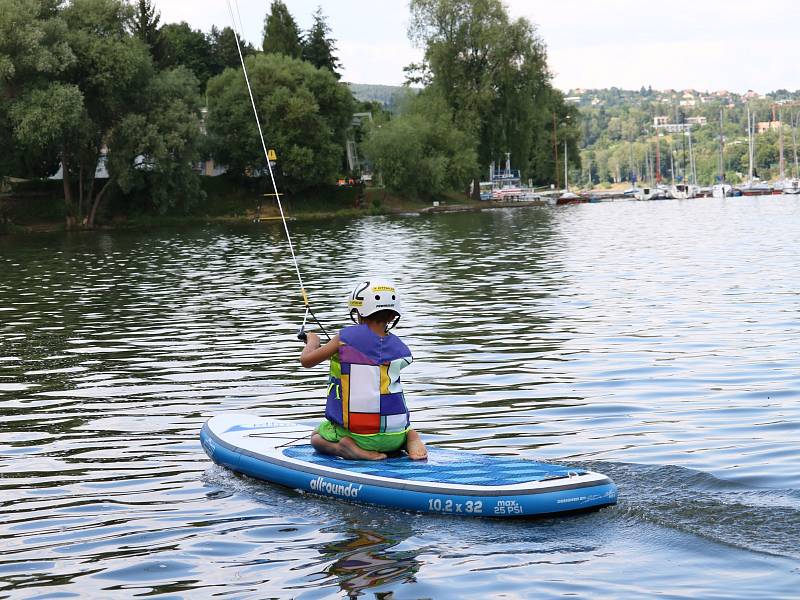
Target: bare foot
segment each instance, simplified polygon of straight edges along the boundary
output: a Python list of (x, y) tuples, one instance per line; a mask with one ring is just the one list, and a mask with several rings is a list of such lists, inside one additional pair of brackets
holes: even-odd
[(406, 451), (412, 460), (423, 460), (428, 457), (427, 450), (418, 433), (415, 430), (411, 429), (407, 432), (406, 443)]
[(341, 457), (356, 460), (382, 460), (387, 458), (386, 454), (374, 451), (366, 450), (358, 446), (352, 438), (348, 437), (343, 437), (338, 443), (339, 448)]
[(311, 444), (318, 452), (331, 455), (339, 456), (343, 458), (354, 460), (382, 460), (387, 458), (385, 454), (377, 452), (365, 450), (359, 447), (351, 438), (347, 437), (342, 438), (339, 442), (329, 442), (315, 432), (311, 438)]

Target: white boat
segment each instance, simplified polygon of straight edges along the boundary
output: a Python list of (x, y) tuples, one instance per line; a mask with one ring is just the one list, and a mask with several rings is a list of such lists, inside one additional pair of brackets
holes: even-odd
[(671, 198), (678, 199), (688, 199), (697, 197), (699, 194), (699, 187), (691, 184), (676, 184), (671, 187), (669, 192)]
[(661, 199), (665, 197), (664, 191), (656, 187), (645, 186), (641, 188), (635, 193), (634, 197), (638, 200), (652, 200)]
[(509, 186), (493, 190), (491, 196), (493, 200), (502, 201), (519, 200), (525, 194), (525, 190), (522, 188), (514, 186)]
[(542, 199), (540, 195), (533, 187), (521, 185), (520, 170), (511, 170), (510, 153), (506, 153), (505, 169), (495, 168), (495, 162), (491, 163), (489, 171), (489, 180), (480, 182), (480, 199), (486, 201), (491, 200), (503, 202), (514, 201), (530, 201)]
[(732, 196), (732, 186), (726, 183), (722, 183), (720, 184), (715, 184), (712, 188), (712, 196), (715, 198), (724, 198)]
[(800, 179), (792, 179), (790, 180), (786, 180), (785, 184), (782, 189), (783, 194), (791, 195), (795, 195), (800, 194)]

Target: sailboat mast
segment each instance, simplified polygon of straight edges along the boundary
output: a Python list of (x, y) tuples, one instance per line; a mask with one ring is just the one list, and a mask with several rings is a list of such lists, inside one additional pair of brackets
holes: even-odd
[(779, 151), (780, 157), (779, 161), (780, 167), (780, 173), (779, 177), (782, 182), (785, 178), (784, 146), (783, 133), (782, 111), (779, 111), (778, 115), (779, 131)]
[(751, 150), (752, 154), (751, 161), (754, 177), (759, 177), (757, 173), (758, 173), (756, 166), (756, 144), (757, 140), (756, 136), (757, 132), (756, 125), (756, 113), (754, 112), (752, 116), (752, 148)]
[(672, 146), (670, 143), (670, 166), (672, 185), (673, 187), (675, 184), (675, 173), (674, 160)]
[(560, 183), (559, 179), (560, 175), (558, 161), (557, 138), (556, 116), (554, 111), (553, 113), (553, 141), (554, 159), (555, 167), (556, 185), (556, 189), (560, 189)]
[(793, 150), (794, 160), (794, 177), (796, 178), (800, 177), (798, 166), (798, 157), (797, 148), (796, 129), (797, 125), (800, 120), (800, 115), (796, 115), (791, 119), (792, 129)]
[[(634, 171), (634, 167), (633, 150), (632, 143), (633, 142), (629, 141), (629, 160), (630, 176), (631, 184), (633, 187)], [(795, 163), (796, 161), (796, 152), (795, 154)]]
[(686, 148), (686, 138), (685, 133), (682, 129), (681, 133), (682, 165), (682, 180), (684, 183), (688, 183), (689, 179), (687, 175)]
[(660, 142), (658, 138), (658, 132), (656, 132), (656, 169), (655, 178), (657, 184), (661, 182), (660, 157)]
[(718, 162), (718, 174), (719, 182), (721, 185), (724, 181), (724, 141), (723, 118), (723, 110), (721, 107), (720, 112), (720, 123), (719, 142), (720, 148)]
[(747, 109), (747, 123), (749, 159), (749, 166), (748, 171), (749, 181), (752, 182), (753, 178), (753, 145), (754, 147), (752, 132), (752, 128), (750, 110), (748, 104)]
[(564, 174), (565, 188), (565, 192), (569, 192), (568, 181), (568, 170), (567, 163), (568, 165), (567, 156), (567, 142), (565, 138), (564, 145)]

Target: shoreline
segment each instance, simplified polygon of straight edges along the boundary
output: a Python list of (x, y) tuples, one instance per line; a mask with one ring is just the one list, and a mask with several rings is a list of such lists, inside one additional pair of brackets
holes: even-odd
[[(284, 213), (288, 221), (304, 222), (342, 218), (360, 218), (372, 216), (414, 214), (434, 214), (450, 212), (476, 212), (490, 208), (544, 207), (548, 204), (540, 200), (516, 201), (473, 201), (455, 193), (436, 200), (417, 200), (391, 195), (378, 188), (368, 188), (361, 206), (344, 206), (339, 202), (328, 202), (330, 209), (316, 201), (310, 207), (305, 200), (284, 203)], [(151, 215), (116, 216), (92, 229), (75, 228), (67, 229), (65, 221), (48, 219), (41, 220), (34, 218), (27, 222), (17, 223), (12, 221), (0, 222), (0, 235), (10, 235), (65, 232), (99, 232), (133, 230), (160, 227), (191, 227), (201, 225), (281, 222), (280, 213), (275, 205), (260, 209), (248, 208), (219, 214)]]

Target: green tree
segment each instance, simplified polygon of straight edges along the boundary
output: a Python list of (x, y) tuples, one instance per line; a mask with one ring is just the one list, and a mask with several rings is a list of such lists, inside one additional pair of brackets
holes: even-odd
[[(162, 71), (149, 81), (136, 112), (126, 115), (114, 128), (109, 143), (108, 165), (121, 191), (142, 203), (141, 208), (163, 212), (179, 203), (187, 209), (204, 196), (197, 174), (192, 170), (192, 164), (200, 160), (201, 132), (199, 114), (201, 104), (196, 77), (185, 66), (171, 70)], [(91, 213), (88, 221), (93, 222), (96, 214)]]
[(130, 29), (132, 33), (148, 46), (154, 61), (158, 64), (163, 58), (163, 54), (164, 50), (161, 32), (159, 28), (160, 14), (150, 0), (136, 0), (134, 7), (134, 12), (129, 24)]
[(425, 49), (424, 64), (413, 66), (421, 82), (428, 82), (437, 89), (452, 111), (454, 121), (474, 137), (479, 169), (475, 171), (473, 191), (477, 195), (479, 174), (493, 160), (510, 151), (522, 168), (523, 176), (531, 172), (531, 165), (542, 158), (535, 142), (545, 133), (558, 96), (551, 93), (544, 46), (532, 25), (526, 19), (510, 20), (501, 0), (411, 0), (410, 38)]
[(99, 189), (95, 190), (95, 174), (98, 161), (115, 125), (142, 103), (142, 93), (153, 74), (153, 67), (147, 46), (139, 39), (130, 35), (125, 29), (132, 16), (131, 7), (118, 0), (75, 0), (63, 10), (63, 16), (69, 28), (68, 41), (77, 58), (75, 64), (64, 73), (65, 83), (76, 86), (83, 95), (83, 114), (76, 133), (70, 130), (62, 132), (61, 155), (64, 192), (69, 224), (83, 223), (90, 227), (94, 225), (93, 220), (85, 221), (85, 214), (96, 215), (98, 208), (116, 181), (113, 174)]
[(756, 174), (763, 179), (777, 176), (779, 168), (779, 159), (777, 137), (777, 132), (773, 131), (768, 132), (757, 136), (757, 142), (755, 154), (755, 163), (754, 163)]
[(215, 72), (215, 60), (212, 49), (212, 44), (208, 37), (200, 30), (194, 30), (185, 21), (178, 24), (168, 24), (163, 26), (160, 31), (163, 44), (163, 53), (159, 62), (159, 68), (166, 69), (183, 66), (192, 71), (199, 81), (202, 90), (204, 88), (208, 80)]
[[(237, 68), (241, 65), (237, 43), (235, 32), (230, 27), (226, 27), (220, 30), (213, 25), (209, 37), (213, 59), (213, 74), (216, 75), (221, 73), (226, 68)], [(239, 40), (243, 57), (248, 57), (256, 52), (252, 45), (244, 40)]]
[(390, 121), (372, 127), (362, 147), (368, 160), (379, 170), (388, 189), (414, 197), (428, 197), (456, 189), (463, 189), (463, 185), (475, 171), (477, 163), (473, 137), (453, 126), (452, 112), (443, 99), (431, 89), (408, 101), (408, 107), (403, 114)]
[(522, 130), (533, 136), (531, 141), (530, 160), (527, 166), (527, 176), (539, 184), (555, 183), (558, 188), (564, 185), (564, 145), (566, 142), (568, 159), (572, 168), (580, 168), (580, 154), (578, 150), (578, 141), (580, 137), (580, 118), (577, 108), (564, 102), (564, 98), (562, 93), (548, 86), (539, 97), (528, 130)]
[[(72, 91), (60, 87), (55, 80), (76, 61), (67, 41), (67, 27), (58, 10), (60, 2), (53, 0), (3, 0), (0, 6), (0, 177), (10, 175), (21, 177), (35, 176), (41, 173), (52, 174), (58, 167), (57, 150), (55, 140), (43, 144), (39, 132), (34, 131), (30, 124), (19, 122), (25, 115), (24, 109), (35, 94), (38, 99), (50, 98), (58, 101), (52, 106), (61, 107), (77, 100)], [(70, 106), (63, 109), (69, 112), (75, 107)], [(50, 115), (57, 119), (59, 115)]]
[[(42, 55), (34, 65), (25, 68), (26, 57), (17, 62), (23, 69), (14, 68), (13, 85), (5, 86), (3, 97), (11, 97), (5, 119), (13, 131), (15, 149), (21, 154), (56, 157), (60, 161), (68, 226), (82, 224), (93, 227), (102, 203), (113, 189), (129, 192), (147, 189), (154, 204), (161, 206), (200, 193), (189, 164), (196, 159), (200, 133), (196, 79), (185, 70), (167, 71), (156, 76), (147, 46), (127, 30), (132, 14), (131, 7), (118, 0), (74, 0), (64, 8), (38, 14), (30, 21), (31, 31), (50, 29), (61, 32), (60, 55), (70, 57), (62, 63), (45, 60), (54, 53)], [(98, 163), (106, 157), (110, 177), (96, 186), (95, 175)], [(40, 165), (36, 177), (52, 173), (47, 165)]]
[(341, 66), (338, 59), (333, 53), (336, 51), (334, 38), (329, 37), (330, 29), (320, 7), (318, 7), (313, 16), (314, 22), (306, 37), (302, 52), (302, 58), (318, 68), (328, 68), (338, 79), (342, 78), (338, 71)]
[(273, 0), (270, 7), (270, 12), (266, 15), (263, 39), (263, 52), (282, 54), (294, 58), (301, 58), (303, 49), (300, 31), (294, 19), (285, 4), (280, 0)]
[[(351, 122), (354, 104), (352, 95), (344, 84), (339, 83), (328, 69), (317, 69), (305, 61), (278, 54), (260, 54), (246, 58), (246, 63), (267, 145), (277, 150), (278, 166), (288, 190), (298, 190), (331, 182), (338, 172), (343, 159), (345, 133)], [(263, 169), (265, 160), (242, 71), (230, 69), (209, 81), (208, 90), (209, 111), (207, 123), (211, 152), (217, 162), (225, 165), (234, 173), (243, 174)]]
[[(53, 174), (58, 166), (60, 158), (63, 163), (64, 150), (67, 140), (80, 140), (88, 124), (86, 119), (83, 94), (77, 86), (58, 82), (53, 82), (47, 86), (30, 88), (18, 98), (18, 102), (11, 104), (8, 113), (10, 121), (13, 125), (13, 140), (18, 157), (17, 168), (13, 175), (36, 178)], [(20, 161), (19, 155), (29, 155), (37, 158)]]

